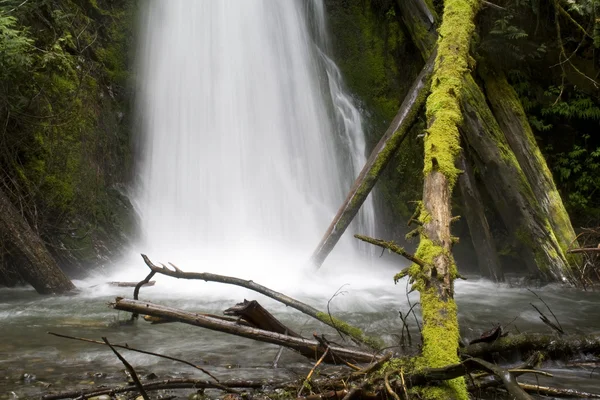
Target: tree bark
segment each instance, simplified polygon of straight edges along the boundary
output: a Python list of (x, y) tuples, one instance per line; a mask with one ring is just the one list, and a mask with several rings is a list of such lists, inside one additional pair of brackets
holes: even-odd
[(353, 185), (350, 191), (311, 257), (311, 261), (318, 269), (337, 243), (358, 212), (385, 168), (407, 135), (420, 110), (424, 103), (429, 87), (429, 81), (433, 67), (435, 55), (432, 54), (411, 87), (397, 114), (379, 142), (372, 151), (370, 156)]
[(458, 167), (463, 171), (458, 180), (460, 192), (465, 210), (464, 214), (469, 228), (471, 239), (478, 262), (480, 273), (484, 276), (496, 282), (504, 282), (504, 277), (497, 251), (494, 240), (491, 234), (479, 190), (476, 184), (474, 175), (470, 164), (466, 161), (464, 152), (461, 152), (458, 163)]
[[(260, 341), (287, 347), (298, 352), (306, 357), (316, 360), (323, 355), (326, 349), (318, 341), (295, 337), (246, 326), (232, 322), (214, 318), (198, 313), (188, 312), (164, 306), (142, 301), (119, 298), (112, 305), (114, 309), (169, 319), (184, 323)], [(324, 361), (336, 363), (342, 360), (363, 363), (372, 362), (379, 357), (364, 351), (349, 349), (337, 346), (329, 346), (330, 350)]]
[[(459, 126), (463, 120), (460, 105), (461, 88), (465, 75), (469, 73), (468, 59), (471, 38), (475, 28), (474, 19), (479, 7), (479, 0), (444, 0), (444, 13), (440, 27), (440, 36), (437, 42), (438, 52), (432, 77), (431, 90), (426, 103), (426, 114), (428, 125), (424, 140), (424, 179), (423, 198), (419, 218), (421, 224), (419, 245), (415, 256), (428, 265), (413, 264), (409, 271), (415, 289), (419, 290), (423, 321), (422, 336), (423, 342), (422, 363), (429, 368), (443, 367), (458, 362), (459, 331), (456, 305), (453, 295), (454, 289), (453, 285), (458, 273), (452, 254), (453, 239), (450, 232), (451, 218), (451, 198), (453, 189), (460, 172), (455, 165), (460, 153), (460, 139)], [(424, 399), (469, 399), (464, 378), (460, 377), (446, 382), (435, 388), (426, 388), (423, 393)]]
[(0, 239), (9, 255), (10, 259), (15, 266), (14, 271), (26, 282), (32, 285), (39, 294), (63, 293), (76, 288), (59, 267), (46, 248), (42, 240), (16, 208), (0, 188)]
[[(548, 217), (538, 205), (536, 197), (515, 155), (508, 144), (500, 127), (488, 105), (484, 94), (471, 75), (466, 73), (461, 95), (461, 107), (463, 111), (462, 136), (466, 145), (468, 145), (472, 160), (505, 226), (514, 236), (519, 253), (528, 270), (532, 275), (541, 276), (548, 280), (556, 280), (565, 281), (570, 275), (570, 269), (565, 255), (552, 230)], [(411, 14), (409, 19), (407, 15), (412, 11), (407, 5), (417, 1), (426, 7), (426, 3), (421, 0), (397, 1), (402, 14), (403, 20), (406, 24), (417, 24), (408, 31), (436, 37), (436, 32), (429, 29), (430, 21), (421, 14)], [(422, 42), (422, 38), (414, 37), (415, 43)]]
[(548, 217), (551, 227), (563, 253), (567, 252), (568, 248), (576, 244), (576, 236), (569, 217), (545, 159), (541, 152), (528, 121), (525, 111), (516, 92), (506, 79), (503, 73), (495, 71), (486, 66), (478, 68), (479, 75), (483, 78), (486, 94), (495, 116), (531, 187), (542, 210)]

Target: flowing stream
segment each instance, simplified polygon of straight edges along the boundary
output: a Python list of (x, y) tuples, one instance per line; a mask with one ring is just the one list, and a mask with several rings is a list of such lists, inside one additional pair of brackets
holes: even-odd
[[(395, 287), (391, 278), (404, 264), (389, 254), (378, 260), (359, 250), (347, 234), (317, 274), (305, 264), (366, 159), (362, 115), (345, 89), (341, 74), (331, 57), (322, 0), (235, 0), (153, 1), (144, 2), (139, 60), (138, 97), (141, 131), (139, 139), (139, 178), (134, 199), (141, 218), (141, 237), (131, 253), (109, 277), (97, 275), (76, 283), (82, 292), (68, 297), (40, 297), (31, 289), (0, 289), (0, 398), (12, 399), (36, 396), (46, 391), (124, 382), (123, 367), (107, 348), (49, 336), (47, 331), (97, 339), (106, 336), (114, 343), (122, 343), (196, 362), (220, 377), (293, 379), (306, 374), (311, 365), (291, 351), (284, 351), (277, 370), (270, 366), (278, 350), (275, 346), (179, 324), (115, 326), (115, 320), (129, 318), (106, 306), (116, 296), (131, 297), (133, 289), (108, 286), (105, 281), (140, 280), (149, 272), (137, 253), (144, 252), (155, 262), (173, 262), (184, 270), (207, 271), (250, 279), (332, 313), (394, 344), (402, 327), (398, 314), (410, 309), (403, 282)], [(499, 322), (519, 331), (548, 331), (528, 303), (539, 301), (530, 292), (476, 280), (459, 283), (456, 289), (464, 338), (470, 339)], [(314, 331), (337, 334), (303, 315), (245, 289), (212, 283), (184, 282), (157, 275), (157, 286), (142, 289), (140, 298), (184, 309), (218, 313), (244, 299), (256, 299), (298, 333), (310, 336)], [(597, 307), (600, 295), (547, 286), (539, 291), (570, 333), (600, 331)], [(123, 353), (143, 376), (153, 373), (159, 378), (186, 376), (203, 377), (199, 372), (179, 364), (136, 353)], [(590, 380), (590, 369), (565, 369), (553, 363), (558, 383), (584, 390), (600, 390), (598, 373)], [(366, 201), (353, 229), (371, 235), (375, 232), (375, 214), (371, 200)], [(414, 320), (410, 319), (413, 338), (419, 337)]]

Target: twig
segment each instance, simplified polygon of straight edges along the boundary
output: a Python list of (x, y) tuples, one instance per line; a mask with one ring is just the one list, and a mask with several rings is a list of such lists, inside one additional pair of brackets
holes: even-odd
[(556, 316), (548, 305), (540, 296), (530, 289), (528, 288), (527, 290), (533, 294), (544, 304), (551, 314), (555, 320), (558, 329), (561, 334), (564, 334), (564, 331), (561, 325)]
[(164, 266), (160, 267), (154, 265), (146, 255), (142, 254), (142, 257), (147, 265), (151, 270), (161, 274), (181, 279), (201, 280), (234, 285), (243, 287), (254, 291), (269, 297), (316, 319), (332, 327), (337, 329), (356, 340), (372, 348), (380, 348), (379, 341), (363, 334), (361, 330), (343, 322), (332, 318), (328, 318), (327, 314), (322, 312), (311, 306), (261, 285), (250, 280), (245, 280), (238, 278), (209, 273), (203, 273), (185, 272), (171, 265), (176, 269), (172, 270)]
[(543, 386), (524, 383), (519, 383), (519, 386), (525, 391), (544, 396), (551, 396), (570, 397), (574, 398), (595, 399), (600, 399), (600, 394), (584, 392), (573, 389), (563, 389)]
[(370, 364), (366, 367), (358, 371), (353, 372), (350, 377), (357, 377), (363, 375), (365, 375), (378, 368), (384, 363), (388, 361), (392, 356), (392, 352), (385, 354), (382, 358)]
[(281, 356), (283, 352), (284, 348), (284, 346), (280, 346), (280, 347), (276, 356), (273, 362), (273, 368), (277, 368), (278, 367), (278, 363)]
[(488, 6), (488, 7), (503, 11), (506, 11), (506, 8), (500, 6), (490, 2), (483, 0), (482, 3), (483, 6)]
[[(215, 382), (197, 379), (180, 378), (157, 381), (151, 381), (143, 384), (145, 391), (151, 391), (169, 389), (181, 389), (192, 388), (197, 389), (204, 388), (221, 389), (220, 386), (224, 386), (231, 390), (234, 388), (253, 388), (258, 389), (268, 385), (271, 387), (289, 387), (286, 382), (273, 382), (242, 380), (233, 380), (221, 381), (221, 385), (215, 383)], [(137, 386), (132, 385), (120, 386), (107, 388), (103, 387), (99, 387), (83, 390), (78, 390), (53, 394), (47, 394), (42, 396), (42, 400), (54, 400), (80, 398), (85, 399), (106, 394), (111, 395), (130, 392), (138, 390)]]
[(412, 262), (421, 266), (422, 267), (426, 267), (426, 263), (423, 261), (407, 252), (401, 247), (397, 245), (391, 241), (386, 241), (379, 239), (372, 238), (364, 235), (355, 234), (354, 237), (360, 240), (389, 250), (393, 252), (402, 256)]
[(403, 369), (401, 366), (400, 373), (401, 383), (405, 398), (408, 400), (409, 398), (408, 391), (407, 393), (406, 383), (404, 377)]
[(594, 248), (578, 248), (572, 249), (567, 251), (567, 253), (592, 253), (599, 252), (600, 254), (600, 247), (596, 247)]
[(384, 379), (384, 384), (387, 392), (396, 400), (400, 400), (400, 397), (392, 389), (389, 382), (389, 375), (393, 373), (395, 371), (389, 371), (385, 374)]
[(135, 370), (119, 353), (110, 343), (106, 337), (102, 337), (102, 339), (111, 349), (123, 364), (129, 372), (129, 373), (144, 400), (150, 400), (150, 399), (143, 386), (139, 379)]
[(550, 321), (536, 306), (532, 303), (529, 304), (540, 314), (540, 319), (548, 326), (557, 332), (562, 335), (564, 333), (561, 328), (560, 328)]
[[(138, 349), (125, 345), (112, 344), (112, 347), (120, 348), (140, 353), (158, 357), (167, 359), (185, 364), (199, 370), (214, 379), (218, 384), (219, 380), (209, 372), (202, 368), (190, 362), (170, 356), (166, 355), (143, 350)], [(107, 343), (91, 339), (77, 337), (51, 332), (46, 332), (49, 334), (58, 337), (75, 340), (102, 345), (106, 345)]]
[[(330, 311), (330, 304), (333, 299), (337, 296), (341, 294), (342, 295), (348, 292), (342, 292), (341, 290), (343, 287), (349, 285), (347, 284), (343, 284), (331, 297), (328, 301), (327, 304), (327, 312), (331, 321), (333, 321), (333, 318)], [(344, 340), (344, 337), (338, 328), (334, 323), (334, 329), (335, 329), (339, 335), (342, 340)]]
[(315, 364), (308, 374), (301, 386), (297, 394), (297, 397), (301, 397), (300, 396), (305, 385), (307, 385), (316, 368), (320, 365), (329, 351), (329, 346), (328, 346), (323, 354)]

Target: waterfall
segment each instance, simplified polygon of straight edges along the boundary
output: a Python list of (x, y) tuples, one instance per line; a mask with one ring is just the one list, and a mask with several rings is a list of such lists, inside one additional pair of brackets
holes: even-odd
[[(154, 0), (145, 2), (137, 88), (141, 129), (139, 144), (139, 175), (136, 202), (141, 219), (140, 249), (165, 261), (191, 258), (205, 264), (238, 265), (242, 271), (252, 259), (252, 265), (281, 264), (283, 254), (297, 263), (306, 261), (330, 222), (366, 159), (363, 124), (360, 113), (344, 88), (340, 71), (328, 55), (329, 51), (322, 0), (225, 0), (165, 1)], [(375, 222), (373, 206), (369, 199), (358, 218), (361, 232), (372, 234)], [(347, 239), (337, 246), (347, 249), (357, 247)]]

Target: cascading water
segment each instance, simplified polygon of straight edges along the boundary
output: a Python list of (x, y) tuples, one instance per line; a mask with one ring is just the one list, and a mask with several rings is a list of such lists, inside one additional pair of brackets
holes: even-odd
[[(223, 1), (205, 0), (192, 2), (176, 1), (150, 1), (147, 5), (143, 36), (139, 94), (142, 123), (140, 185), (137, 201), (141, 216), (142, 238), (140, 249), (164, 260), (193, 260), (203, 263), (202, 270), (234, 265), (231, 270), (245, 271), (249, 266), (276, 264), (287, 269), (291, 261), (304, 264), (328, 225), (365, 160), (365, 147), (361, 116), (350, 98), (344, 91), (340, 72), (328, 55), (322, 0), (306, 2), (269, 0)], [(373, 205), (370, 200), (363, 207), (359, 222), (361, 232), (372, 234), (374, 225)], [(314, 24), (311, 37), (308, 19)]]

